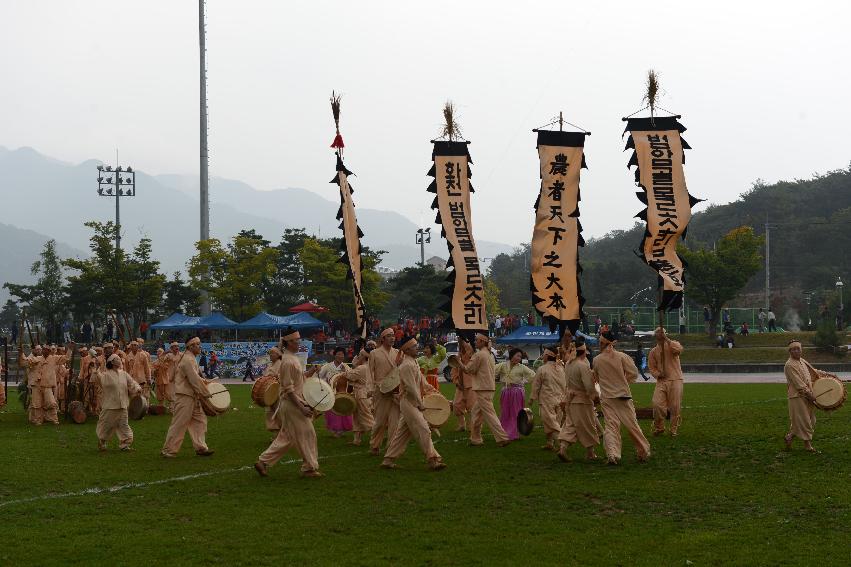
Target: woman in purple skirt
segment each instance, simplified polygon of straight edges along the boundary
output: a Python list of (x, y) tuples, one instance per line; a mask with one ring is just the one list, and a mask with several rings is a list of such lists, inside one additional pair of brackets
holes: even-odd
[(525, 384), (534, 378), (535, 372), (522, 362), (525, 354), (519, 348), (511, 348), (508, 361), (496, 365), (495, 370), (496, 380), (502, 382), (503, 387), (500, 397), (500, 422), (510, 440), (519, 439), (519, 433), (517, 429), (517, 416), (525, 406)]
[[(347, 371), (350, 369), (348, 365), (344, 363), (345, 355), (345, 350), (342, 346), (334, 349), (333, 360), (322, 366), (318, 374), (320, 379), (330, 383), (336, 375)], [(345, 432), (353, 430), (353, 420), (352, 416), (341, 416), (330, 410), (324, 413), (326, 425), (326, 428), (333, 433), (335, 437), (341, 437)]]

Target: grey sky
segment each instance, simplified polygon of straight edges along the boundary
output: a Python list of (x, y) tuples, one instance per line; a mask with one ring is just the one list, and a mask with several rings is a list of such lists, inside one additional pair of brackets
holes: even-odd
[[(334, 131), (328, 101), (332, 88), (343, 92), (342, 128), (358, 206), (397, 210), (416, 222), (433, 219), (427, 188), (431, 138), (438, 133), (444, 100), (456, 102), (464, 135), (472, 141), (475, 233), (480, 238), (516, 244), (530, 239), (538, 180), (533, 129), (563, 110), (567, 119), (594, 132), (585, 148), (590, 170), (583, 172), (581, 214), (586, 236), (599, 236), (614, 228), (627, 228), (640, 207), (626, 164), (620, 117), (640, 108), (645, 71), (652, 66), (662, 74), (663, 107), (682, 114), (692, 152), (687, 153), (686, 176), (691, 193), (717, 203), (732, 201), (756, 179), (788, 179), (848, 166), (851, 117), (848, 107), (851, 4), (843, 2), (488, 2), (482, 1), (370, 2), (212, 0), (207, 2), (211, 175), (243, 180), (261, 189), (302, 186), (334, 200), (332, 141)], [(12, 148), (25, 145), (72, 163), (93, 157), (112, 162), (116, 145), (123, 162), (150, 173), (198, 173), (197, 3), (190, 0), (0, 0), (0, 144)]]

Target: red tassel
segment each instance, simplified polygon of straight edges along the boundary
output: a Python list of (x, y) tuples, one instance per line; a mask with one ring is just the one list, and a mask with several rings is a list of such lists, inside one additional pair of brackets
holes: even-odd
[(337, 134), (334, 139), (333, 144), (329, 147), (333, 148), (340, 149), (345, 148), (342, 136), (339, 134)]

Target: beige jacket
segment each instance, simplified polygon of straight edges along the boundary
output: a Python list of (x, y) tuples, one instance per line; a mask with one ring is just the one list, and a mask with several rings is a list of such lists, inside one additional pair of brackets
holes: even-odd
[(665, 363), (663, 369), (661, 363), (662, 349), (658, 344), (652, 348), (648, 355), (648, 367), (651, 373), (658, 381), (663, 379), (668, 381), (683, 380), (683, 372), (681, 367), (680, 356), (684, 349), (678, 341), (669, 340), (665, 343), (664, 352), (664, 359)]
[(601, 398), (607, 399), (632, 397), (629, 385), (637, 379), (638, 369), (630, 356), (622, 352), (617, 351), (612, 348), (607, 348), (593, 358), (593, 374), (601, 389)]
[(101, 386), (101, 409), (105, 410), (122, 409), (127, 409), (129, 405), (129, 398), (139, 393), (142, 390), (129, 374), (122, 370), (107, 370), (104, 372), (97, 372), (95, 375), (95, 382)]
[(472, 377), (472, 389), (476, 391), (493, 391), (496, 389), (495, 382), (495, 364), (493, 356), (488, 346), (477, 350), (473, 355), (469, 363), (463, 366), (463, 371)]
[(174, 384), (175, 394), (185, 395), (200, 398), (209, 396), (205, 381), (201, 375), (199, 366), (195, 357), (192, 353), (187, 351), (178, 365), (174, 380)]

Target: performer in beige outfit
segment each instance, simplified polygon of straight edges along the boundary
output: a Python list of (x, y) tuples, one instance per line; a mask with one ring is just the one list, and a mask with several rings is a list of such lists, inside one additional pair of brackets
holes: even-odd
[(503, 447), (511, 443), (494, 410), (493, 398), (495, 391), (495, 364), (493, 356), (490, 350), (490, 341), (486, 335), (477, 332), (475, 339), (477, 350), (473, 355), (469, 363), (461, 366), (462, 370), (472, 376), (472, 388), (475, 394), (475, 400), (471, 415), (472, 423), (470, 438), (470, 446), (483, 446), (482, 431), (483, 422), (487, 424), (499, 446)]
[(282, 426), (273, 442), (258, 458), (254, 466), (256, 471), (263, 477), (268, 476), (268, 468), (276, 463), (291, 449), (295, 448), (303, 460), (301, 475), (307, 477), (319, 477), (324, 476), (319, 472), (317, 438), (313, 424), (314, 410), (305, 401), (303, 395), (304, 378), (312, 376), (316, 371), (315, 366), (305, 374), (296, 355), (299, 347), (300, 333), (288, 328), (283, 334), (281, 341), (283, 349), (279, 378), (280, 384), (280, 406), (279, 411), (282, 421)]
[[(265, 408), (265, 424), (268, 431), (276, 433), (281, 429), (282, 425), (281, 417), (278, 410), (279, 406), (279, 400), (277, 400), (270, 406)], [(282, 350), (277, 347), (273, 347), (269, 350), (270, 362), (262, 374), (278, 378), (280, 374), (282, 361)]]
[[(472, 410), (475, 400), (475, 394), (472, 388), (473, 383), (472, 376), (466, 373), (460, 368), (452, 368), (450, 372), (452, 381), (456, 388), (455, 396), (452, 405), (453, 412), (456, 417), (458, 424), (456, 431), (465, 431), (471, 429), (468, 425), (468, 415)], [(466, 364), (470, 362), (473, 354), (473, 349), (469, 342), (462, 337), (458, 338), (459, 351), (458, 356), (461, 363)]]
[[(122, 451), (130, 451), (134, 436), (128, 421), (128, 408), (130, 398), (141, 393), (141, 389), (137, 382), (123, 369), (121, 359), (117, 354), (113, 354), (107, 362), (105, 371), (95, 371), (94, 379), (100, 385), (102, 392), (101, 408), (96, 431), (98, 439), (98, 450), (106, 451), (108, 440), (114, 434), (118, 435), (119, 447)], [(92, 361), (92, 366), (96, 363)]]
[(150, 398), (150, 386), (152, 374), (152, 370), (149, 357), (145, 351), (141, 349), (138, 341), (130, 341), (129, 352), (125, 355), (124, 363), (128, 373), (139, 385), (142, 391), (142, 396), (147, 399)]
[(209, 456), (213, 454), (206, 444), (205, 438), (207, 427), (207, 418), (201, 407), (200, 398), (211, 397), (206, 386), (207, 381), (202, 377), (196, 358), (201, 352), (201, 340), (196, 337), (187, 341), (185, 350), (178, 364), (175, 376), (175, 397), (172, 420), (161, 453), (164, 457), (173, 458), (177, 456), (185, 437), (188, 432), (197, 456)]
[(178, 362), (181, 356), (180, 348), (178, 342), (172, 342), (169, 346), (169, 351), (164, 355), (163, 359), (161, 376), (164, 398), (159, 398), (161, 390), (158, 385), (158, 398), (163, 404), (167, 399), (173, 407), (175, 394), (174, 389), (174, 380)]
[(373, 383), (369, 363), (370, 353), (366, 350), (362, 350), (352, 362), (352, 368), (346, 372), (346, 380), (352, 385), (356, 406), (353, 416), (353, 423), (354, 439), (350, 444), (357, 446), (362, 445), (362, 436), (373, 428), (375, 421), (373, 415), (370, 399), (372, 395)]
[(802, 358), (802, 344), (797, 340), (793, 340), (788, 346), (790, 356), (784, 367), (784, 372), (787, 382), (788, 411), (790, 420), (790, 429), (784, 439), (787, 450), (791, 449), (794, 438), (797, 437), (802, 440), (807, 451), (815, 453), (818, 451), (811, 445), (816, 421), (812, 381), (826, 374), (814, 368)]
[(422, 393), (424, 389), (434, 390), (432, 386), (428, 385), (420, 370), (416, 360), (418, 347), (416, 339), (412, 337), (403, 337), (400, 351), (405, 355), (399, 367), (401, 384), (400, 419), (394, 434), (390, 441), (381, 466), (383, 468), (396, 468), (395, 460), (405, 452), (409, 440), (413, 437), (420, 447), (427, 460), (430, 469), (436, 471), (442, 469), (446, 466), (441, 457), (434, 447), (431, 436), (431, 430), (423, 415), (424, 406)]
[(678, 435), (678, 428), (681, 423), (681, 408), (683, 392), (683, 374), (680, 361), (680, 355), (684, 350), (680, 342), (669, 339), (663, 328), (657, 328), (654, 335), (657, 342), (648, 355), (648, 368), (657, 381), (653, 397), (653, 435), (664, 435), (666, 415), (670, 412), (670, 433), (673, 437)]
[(44, 351), (41, 346), (37, 345), (29, 356), (21, 358), (21, 365), (29, 368), (30, 408), (30, 421), (36, 425), (41, 425), (45, 420), (58, 425), (57, 403), (54, 393), (56, 385), (56, 372), (55, 363), (49, 362), (51, 356), (48, 349), (46, 356), (41, 355)]
[(546, 443), (542, 448), (546, 450), (556, 450), (556, 441), (561, 429), (563, 418), (563, 410), (562, 403), (566, 395), (566, 383), (564, 366), (557, 360), (557, 347), (545, 348), (543, 353), (544, 363), (537, 371), (532, 383), (530, 399), (533, 405), (536, 400), (539, 404), (539, 413), (542, 419)]
[(593, 374), (601, 389), (601, 403), (605, 421), (604, 439), (606, 452), (609, 464), (616, 465), (620, 463), (622, 443), (620, 430), (622, 426), (626, 429), (636, 449), (638, 460), (644, 463), (650, 456), (650, 445), (639, 426), (629, 386), (638, 377), (638, 371), (631, 357), (614, 349), (615, 337), (608, 331), (599, 336), (602, 350), (593, 360)]
[(565, 400), (565, 417), (563, 426), (558, 438), (560, 442), (559, 459), (565, 462), (570, 460), (566, 452), (568, 447), (572, 444), (578, 442), (586, 449), (586, 459), (592, 460), (597, 459), (594, 447), (600, 443), (600, 433), (598, 429), (598, 422), (595, 410), (595, 404), (599, 404), (600, 400), (595, 388), (593, 375), (587, 357), (587, 348), (583, 343), (575, 348), (575, 356), (567, 365), (565, 369), (567, 392)]
[(370, 353), (369, 362), (369, 367), (373, 380), (373, 402), (374, 424), (372, 430), (370, 442), (370, 454), (379, 455), (381, 445), (386, 433), (388, 441), (392, 438), (398, 423), (400, 412), (398, 392), (381, 393), (379, 389), (380, 382), (396, 368), (399, 351), (392, 347), (395, 335), (392, 328), (387, 328), (380, 334), (381, 345)]

